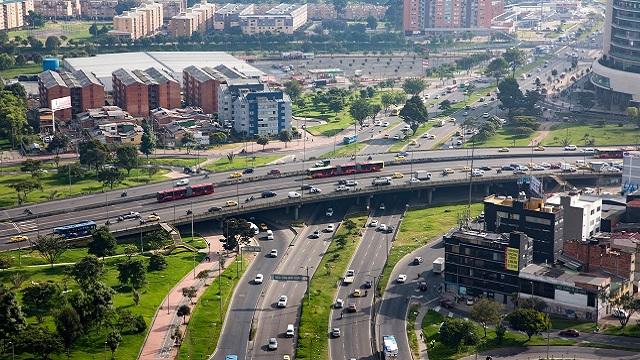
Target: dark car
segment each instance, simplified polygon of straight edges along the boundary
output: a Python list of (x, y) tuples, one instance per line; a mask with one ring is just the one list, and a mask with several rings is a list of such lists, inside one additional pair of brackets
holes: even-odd
[(261, 193), (261, 197), (263, 198), (267, 198), (274, 197), (278, 194), (276, 192), (272, 191), (264, 191)]
[(368, 280), (363, 284), (363, 288), (368, 289), (370, 289), (372, 286), (372, 281), (370, 280)]
[(427, 282), (423, 281), (419, 283), (419, 290), (423, 292), (427, 291), (428, 287)]
[(222, 207), (218, 206), (213, 206), (208, 209), (208, 212), (214, 212), (221, 211), (222, 209)]
[(243, 170), (242, 173), (245, 174), (250, 174), (254, 172), (254, 169), (252, 168), (247, 168)]
[(487, 166), (482, 166), (478, 168), (481, 170), (486, 171), (490, 171), (491, 169), (491, 167)]
[(382, 232), (385, 233), (392, 233), (394, 232), (394, 228), (391, 226), (387, 226), (385, 231), (384, 229)]
[(448, 299), (442, 299), (440, 302), (440, 306), (441, 306), (448, 309), (452, 309), (454, 306), (454, 304), (452, 300)]
[(338, 185), (345, 185), (347, 184), (347, 180), (345, 179), (341, 179), (339, 180), (338, 181)]
[(281, 175), (281, 171), (277, 169), (273, 169), (268, 172), (268, 175), (271, 175), (276, 176)]
[(312, 185), (308, 184), (304, 184), (302, 185), (301, 186), (301, 190), (310, 190), (314, 187)]
[(355, 303), (350, 303), (352, 304), (349, 304), (346, 310), (348, 312), (352, 313), (357, 311), (357, 308)]
[(578, 331), (574, 329), (566, 329), (559, 332), (560, 337), (561, 336), (568, 337), (579, 337), (579, 335), (580, 335)]
[(424, 261), (423, 257), (415, 257), (413, 261), (413, 265), (420, 265)]
[(510, 171), (514, 170), (514, 167), (510, 165), (505, 165), (500, 168), (503, 170)]

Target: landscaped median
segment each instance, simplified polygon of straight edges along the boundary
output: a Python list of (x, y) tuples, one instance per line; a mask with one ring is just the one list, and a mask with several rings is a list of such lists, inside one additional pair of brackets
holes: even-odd
[[(443, 315), (433, 310), (429, 310), (425, 316), (422, 323), (422, 329), (426, 343), (429, 344), (433, 341), (434, 346), (429, 346), (429, 357), (434, 359), (443, 360), (450, 360), (457, 359), (472, 354), (476, 350), (476, 346), (470, 346), (462, 345), (457, 349), (453, 347), (446, 346), (440, 342), (440, 337), (439, 333), (440, 325), (445, 319)], [(487, 337), (481, 338), (480, 343), (477, 347), (477, 351), (483, 351), (498, 348), (524, 347), (538, 345), (547, 345), (547, 340), (546, 336), (540, 335), (535, 335), (529, 340), (525, 333), (507, 330), (502, 341), (498, 341), (494, 328), (487, 328)], [(556, 338), (549, 338), (549, 346), (560, 346), (575, 345), (576, 341), (572, 339)], [(478, 334), (483, 335), (480, 324), (476, 324)]]
[(228, 308), (231, 301), (234, 290), (239, 280), (242, 276), (248, 265), (247, 260), (243, 259), (242, 271), (237, 272), (238, 267), (234, 265), (226, 268), (222, 273), (221, 277), (214, 280), (207, 288), (195, 307), (188, 323), (187, 328), (182, 345), (179, 350), (177, 359), (206, 359), (213, 353), (217, 345), (222, 329)]
[(204, 168), (209, 171), (218, 172), (237, 170), (248, 168), (252, 168), (264, 166), (283, 157), (281, 155), (265, 155), (261, 156), (234, 156), (231, 161), (226, 157), (221, 158), (212, 163), (205, 165)]
[(364, 149), (367, 145), (364, 143), (354, 143), (345, 145), (338, 148), (334, 151), (330, 151), (319, 156), (320, 159), (326, 159), (344, 157), (348, 157), (358, 153)]
[[(433, 239), (443, 234), (450, 229), (457, 225), (459, 217), (466, 210), (467, 204), (448, 204), (422, 208), (411, 209), (406, 212), (400, 226), (396, 237), (392, 245), (388, 259), (384, 267), (378, 286), (378, 292), (380, 293), (385, 289), (392, 271), (398, 262), (405, 256), (418, 248), (423, 246)], [(474, 217), (482, 211), (482, 204), (472, 204), (470, 216)]]
[[(337, 231), (312, 278), (310, 285), (311, 302), (303, 301), (302, 307), (296, 352), (296, 359), (329, 360), (328, 348), (328, 326), (330, 322), (331, 307), (337, 291), (337, 286), (347, 269), (349, 263), (361, 240), (360, 231), (365, 225), (368, 217), (363, 214), (354, 214), (346, 217)], [(344, 225), (349, 223), (353, 222), (352, 226)]]
[(413, 140), (417, 140), (430, 129), (432, 128), (435, 122), (441, 120), (440, 118), (435, 118), (429, 122), (421, 124), (418, 128), (415, 134), (412, 135), (401, 141), (398, 141), (391, 146), (388, 151), (392, 153), (404, 150), (405, 147)]

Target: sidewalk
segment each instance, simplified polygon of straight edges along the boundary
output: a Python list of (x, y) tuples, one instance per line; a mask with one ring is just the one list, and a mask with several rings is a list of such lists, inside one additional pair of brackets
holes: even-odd
[[(212, 261), (207, 261), (206, 258), (191, 271), (174, 286), (166, 297), (161, 305), (157, 310), (151, 323), (149, 331), (138, 358), (142, 360), (173, 359), (177, 353), (177, 349), (174, 345), (174, 340), (171, 338), (176, 328), (182, 324), (182, 318), (176, 315), (177, 308), (184, 304), (188, 304), (192, 307), (194, 306), (189, 303), (189, 299), (182, 296), (182, 288), (193, 286), (198, 290), (196, 297), (191, 300), (195, 305), (206, 289), (204, 285), (205, 281), (209, 284), (218, 276), (218, 267), (219, 259), (212, 259), (217, 257), (216, 253), (222, 249), (221, 243), (214, 237), (204, 237), (212, 245), (210, 254)], [(208, 278), (204, 280), (194, 278), (194, 274), (196, 275), (205, 269), (211, 271)], [(233, 263), (233, 257), (227, 257), (224, 261), (224, 269)], [(208, 254), (206, 249), (200, 249), (201, 253)]]
[(423, 337), (421, 325), (424, 318), (429, 309), (429, 307), (423, 304), (420, 309), (414, 325), (414, 329), (418, 342), (419, 359), (423, 360), (427, 360), (429, 359), (427, 351), (426, 339)]

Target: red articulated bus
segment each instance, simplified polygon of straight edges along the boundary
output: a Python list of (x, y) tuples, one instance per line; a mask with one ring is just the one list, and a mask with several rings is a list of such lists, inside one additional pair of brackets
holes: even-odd
[(594, 157), (596, 158), (603, 159), (622, 159), (623, 157), (624, 150), (622, 149), (614, 149), (610, 148), (606, 149), (602, 148), (595, 149), (595, 153)]
[(338, 176), (347, 175), (357, 173), (380, 172), (384, 167), (384, 161), (370, 161), (372, 162), (355, 163), (351, 163), (336, 165), (321, 167), (311, 168), (307, 170), (307, 175), (312, 178), (318, 178)]
[(165, 190), (157, 192), (156, 197), (158, 202), (162, 202), (175, 200), (192, 197), (205, 195), (210, 194), (214, 192), (214, 188), (213, 184), (200, 184), (191, 186), (181, 187)]

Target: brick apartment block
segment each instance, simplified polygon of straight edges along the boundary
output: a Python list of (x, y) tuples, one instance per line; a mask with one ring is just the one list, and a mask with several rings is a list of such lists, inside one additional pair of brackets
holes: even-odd
[(130, 113), (133, 116), (148, 116), (150, 110), (161, 107), (170, 109), (180, 107), (181, 103), (180, 85), (179, 82), (166, 72), (155, 68), (149, 68), (145, 70), (129, 70), (121, 68), (113, 72), (112, 76), (113, 90), (113, 97), (115, 105)]
[(96, 78), (94, 74), (83, 70), (78, 70), (74, 72), (57, 72), (49, 70), (39, 74), (39, 84), (40, 106), (43, 108), (50, 108), (51, 100), (62, 97), (71, 96), (72, 108), (56, 111), (55, 115), (57, 119), (68, 121), (71, 120), (72, 116), (92, 108), (102, 107), (105, 102), (105, 94), (104, 85)]

